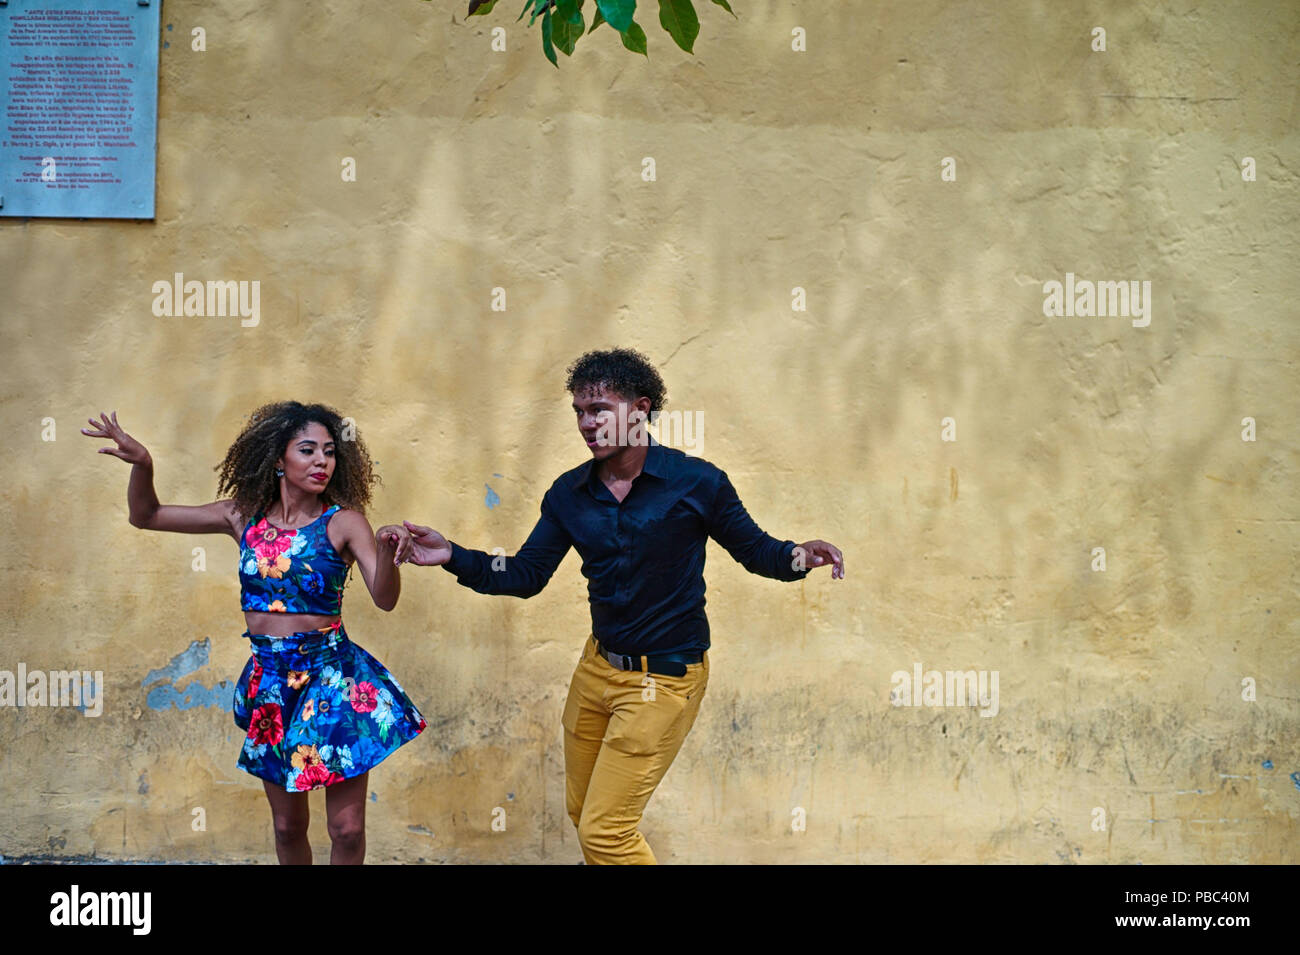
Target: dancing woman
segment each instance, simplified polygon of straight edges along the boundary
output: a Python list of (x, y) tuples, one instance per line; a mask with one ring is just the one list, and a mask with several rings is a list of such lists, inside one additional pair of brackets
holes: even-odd
[(233, 702), (234, 722), (247, 733), (238, 760), (239, 767), (262, 779), (273, 817), (277, 856), (281, 864), (310, 864), (308, 790), (325, 788), (332, 864), (361, 864), (365, 851), (365, 797), (369, 770), (426, 728), (422, 715), (387, 668), (348, 637), (340, 617), (343, 587), (353, 564), (358, 564), (376, 607), (392, 611), (400, 595), (399, 565), (410, 545), (409, 532), (401, 525), (385, 525), (373, 534), (364, 513), (376, 476), (361, 438), (342, 439), (343, 419), (326, 405), (279, 402), (256, 409), (220, 464), (218, 493), (231, 496), (202, 506), (160, 505), (153, 486), (153, 462), (149, 452), (118, 425), (115, 411), (81, 430), (87, 436), (112, 439), (117, 446), (98, 449), (132, 464), (128, 494), (131, 525), (148, 530), (228, 534), (239, 542), (241, 597), (251, 654), (236, 685)]

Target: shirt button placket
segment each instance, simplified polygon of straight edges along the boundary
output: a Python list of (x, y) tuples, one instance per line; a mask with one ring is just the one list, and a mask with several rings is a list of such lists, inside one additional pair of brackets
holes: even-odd
[(627, 554), (622, 517), (622, 506), (620, 502), (617, 513), (616, 522), (616, 534), (615, 539), (619, 549), (618, 564), (619, 568), (618, 583), (618, 591), (621, 596), (625, 586), (627, 565)]

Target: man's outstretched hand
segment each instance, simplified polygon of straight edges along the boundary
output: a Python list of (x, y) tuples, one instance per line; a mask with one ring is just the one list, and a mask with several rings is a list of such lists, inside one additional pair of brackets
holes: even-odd
[(820, 540), (812, 540), (796, 546), (793, 551), (793, 564), (798, 569), (815, 568), (829, 563), (833, 565), (832, 579), (842, 579), (845, 573), (842, 553), (833, 544)]
[(449, 542), (439, 533), (431, 528), (418, 525), (404, 519), (403, 524), (411, 535), (411, 546), (409, 561), (417, 565), (430, 566), (445, 564), (451, 557), (451, 548)]

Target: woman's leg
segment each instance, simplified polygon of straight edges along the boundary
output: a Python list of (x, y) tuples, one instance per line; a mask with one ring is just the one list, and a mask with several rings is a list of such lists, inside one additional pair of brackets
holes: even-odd
[(326, 787), (326, 806), (328, 831), (332, 841), (330, 864), (363, 864), (365, 852), (365, 802), (368, 776), (367, 772)]
[(264, 779), (264, 786), (272, 811), (277, 856), (280, 864), (312, 864), (312, 853), (307, 836), (310, 812), (306, 793), (292, 793)]

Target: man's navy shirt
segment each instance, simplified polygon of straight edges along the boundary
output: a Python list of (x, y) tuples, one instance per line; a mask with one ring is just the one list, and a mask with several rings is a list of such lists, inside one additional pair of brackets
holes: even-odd
[(634, 655), (708, 649), (710, 645), (703, 574), (706, 539), (711, 536), (751, 573), (785, 581), (801, 580), (810, 571), (793, 569), (793, 541), (778, 541), (761, 530), (746, 511), (725, 472), (706, 461), (651, 441), (642, 468), (621, 504), (599, 478), (592, 460), (557, 477), (542, 499), (540, 520), (514, 557), (495, 556), (505, 569), (492, 570), (493, 555), (451, 543), (452, 556), (444, 566), (461, 584), (481, 593), (531, 597), (542, 590), (572, 545), (582, 558), (582, 573), (587, 578), (594, 636), (612, 652)]

